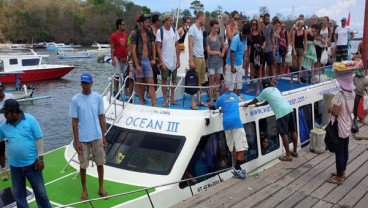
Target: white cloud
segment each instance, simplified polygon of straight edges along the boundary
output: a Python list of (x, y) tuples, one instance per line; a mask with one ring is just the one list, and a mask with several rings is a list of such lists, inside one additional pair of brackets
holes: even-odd
[(333, 4), (331, 5), (327, 8), (324, 7), (316, 11), (316, 14), (319, 16), (342, 16), (340, 15), (346, 16), (348, 13), (348, 8), (355, 5), (357, 1), (358, 0), (338, 0)]

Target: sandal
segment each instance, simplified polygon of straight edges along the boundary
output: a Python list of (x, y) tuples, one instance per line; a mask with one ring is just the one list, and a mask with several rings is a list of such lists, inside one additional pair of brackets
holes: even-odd
[(343, 180), (338, 180), (338, 178), (337, 180), (338, 176), (332, 176), (334, 177), (330, 177), (330, 178), (326, 180), (326, 182), (334, 184), (341, 185), (343, 184)]
[(279, 160), (284, 161), (292, 161), (293, 160), (292, 156), (289, 157), (285, 155), (283, 156), (281, 156), (280, 155)]
[(193, 110), (198, 110), (198, 107), (196, 106), (191, 106), (189, 107)]
[(291, 156), (295, 158), (297, 158), (298, 157), (298, 153), (293, 151), (291, 151)]
[[(338, 176), (336, 172), (333, 172), (332, 174), (331, 172), (331, 176)], [(343, 178), (345, 180), (346, 179), (346, 175), (344, 175), (340, 177)]]

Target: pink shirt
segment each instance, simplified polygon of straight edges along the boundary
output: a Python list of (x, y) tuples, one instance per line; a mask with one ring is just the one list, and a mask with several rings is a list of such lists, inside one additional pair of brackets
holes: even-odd
[[(340, 91), (336, 93), (336, 94), (332, 100), (332, 104), (335, 105), (340, 106), (340, 113), (338, 117), (337, 116), (338, 123), (339, 137), (341, 138), (345, 138), (349, 137), (351, 132), (352, 120), (354, 117), (353, 112), (354, 104), (355, 92)], [(344, 97), (342, 94), (343, 92), (347, 101), (348, 109), (346, 107), (346, 103)]]

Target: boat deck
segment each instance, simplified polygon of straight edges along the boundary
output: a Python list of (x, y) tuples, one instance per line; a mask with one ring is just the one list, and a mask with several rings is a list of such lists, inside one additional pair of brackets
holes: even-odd
[(310, 151), (309, 148), (304, 148), (299, 151), (299, 157), (290, 162), (281, 162), (259, 173), (254, 174), (243, 180), (232, 178), (212, 188), (186, 200), (174, 206), (175, 208), (194, 207), (237, 207), (241, 208), (248, 207), (298, 207), (302, 208), (315, 207), (352, 207), (363, 208), (367, 207), (368, 201), (368, 141), (351, 139), (349, 146), (349, 159), (346, 172), (347, 178), (344, 184), (339, 186), (325, 182), (332, 172), (336, 172), (335, 165), (335, 155), (329, 152), (321, 154), (316, 154)]
[[(279, 79), (275, 87), (276, 87), (282, 92), (291, 90), (311, 85), (311, 83), (303, 83), (301, 84), (295, 81), (296, 80), (294, 77), (294, 82), (291, 84), (289, 79)], [(175, 101), (180, 105), (170, 105), (170, 108), (174, 109), (180, 109), (191, 110), (190, 96), (189, 94), (185, 94), (183, 98)], [(250, 87), (250, 84), (245, 84), (243, 85), (241, 94), (243, 101), (249, 101), (256, 97), (256, 82), (254, 82), (254, 92), (252, 93), (247, 93)], [(209, 101), (209, 98), (207, 94), (202, 92), (201, 99), (206, 105)], [(161, 98), (156, 99), (157, 105), (158, 107), (162, 107), (163, 100), (162, 96)], [(146, 101), (147, 101), (146, 105), (148, 106), (152, 106), (151, 100), (150, 99), (146, 97)], [(205, 106), (198, 106), (199, 111), (200, 110), (206, 110), (208, 109), (207, 105)], [(140, 102), (138, 97), (137, 95), (134, 99), (134, 104), (139, 104)], [(168, 106), (167, 106), (163, 108), (169, 108)], [(195, 99), (197, 99), (196, 95), (195, 94)], [(261, 86), (261, 90), (262, 92), (262, 88)]]

